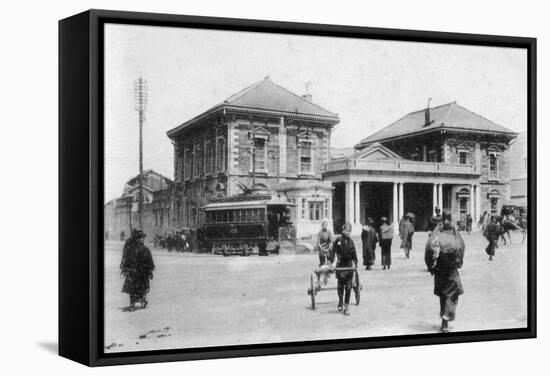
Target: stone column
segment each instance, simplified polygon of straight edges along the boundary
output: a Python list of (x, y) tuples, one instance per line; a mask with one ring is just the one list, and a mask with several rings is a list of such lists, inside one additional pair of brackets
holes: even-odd
[(360, 223), (360, 182), (358, 181), (354, 183), (355, 187), (354, 211), (355, 215), (354, 216), (354, 223), (356, 224)]
[(438, 206), (438, 200), (437, 185), (435, 182), (433, 185), (433, 203), (432, 212), (436, 213), (435, 212), (435, 207)]
[(478, 221), (481, 214), (481, 187), (478, 183), (478, 185), (475, 185), (475, 189), (476, 207), (476, 218), (474, 218), (475, 224)]
[(438, 205), (443, 212), (443, 184), (440, 183), (438, 186)]
[(400, 182), (402, 183), (399, 183), (399, 212), (398, 217), (399, 219), (402, 218), (405, 213), (404, 212), (404, 183)]
[(287, 134), (284, 121), (284, 117), (281, 117), (280, 121), (279, 134), (279, 176), (285, 176), (287, 171)]
[(398, 183), (394, 181), (393, 186), (393, 217), (392, 221), (395, 223), (399, 223), (399, 217), (398, 204), (399, 206), (398, 199)]
[(476, 216), (475, 212), (475, 208), (474, 191), (474, 184), (470, 185), (470, 199), (469, 197), (470, 203), (470, 214), (473, 220), (473, 223), (475, 220), (475, 216)]
[(349, 182), (345, 182), (345, 222), (353, 223), (353, 213), (354, 209), (353, 200), (354, 197), (353, 186), (354, 183), (351, 181), (347, 181)]

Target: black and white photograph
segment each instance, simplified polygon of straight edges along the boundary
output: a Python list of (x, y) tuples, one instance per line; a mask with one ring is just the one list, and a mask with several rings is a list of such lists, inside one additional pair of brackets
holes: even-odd
[(106, 23), (103, 32), (103, 259), (103, 352), (116, 353), (417, 335), (451, 336), (457, 333), (528, 328), (529, 231), (528, 214), (528, 54), (525, 48), (260, 32)]

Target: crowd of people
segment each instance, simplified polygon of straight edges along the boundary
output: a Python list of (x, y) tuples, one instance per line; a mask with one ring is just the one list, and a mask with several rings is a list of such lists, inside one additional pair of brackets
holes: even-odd
[[(448, 332), (449, 322), (455, 319), (459, 296), (464, 293), (458, 270), (462, 267), (465, 249), (465, 244), (460, 231), (471, 232), (473, 221), (471, 216), (466, 217), (465, 226), (453, 225), (451, 215), (437, 207), (429, 223), (429, 237), (424, 249), (425, 262), (428, 270), (434, 277), (434, 293), (440, 300), (441, 332)], [(351, 237), (351, 223), (344, 224), (341, 237), (334, 238), (325, 220), (317, 237), (316, 249), (319, 253), (319, 267), (334, 272), (337, 280), (338, 310), (348, 315), (353, 272), (336, 270), (342, 267), (357, 268), (357, 257), (355, 245)], [(369, 216), (362, 227), (361, 235), (363, 267), (368, 271), (372, 270), (376, 260), (376, 248), (378, 243), (381, 249), (381, 262), (382, 270), (389, 270), (391, 266), (391, 248), (394, 235), (394, 224), (389, 222), (388, 217), (381, 217), (377, 223)], [(484, 214), (478, 225), (488, 243), (485, 250), (491, 262), (494, 258), (496, 249), (501, 238), (504, 242), (505, 223), (512, 220), (506, 217), (488, 216)], [(415, 215), (407, 212), (397, 224), (399, 236), (401, 240), (400, 247), (404, 252), (405, 258), (410, 258), (413, 242)], [(324, 274), (325, 283), (328, 274)]]

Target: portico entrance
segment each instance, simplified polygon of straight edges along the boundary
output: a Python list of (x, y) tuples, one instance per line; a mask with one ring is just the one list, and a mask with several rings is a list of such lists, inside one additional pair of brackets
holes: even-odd
[(434, 199), (433, 188), (433, 184), (423, 183), (408, 183), (404, 185), (404, 212), (406, 213), (410, 212), (415, 214), (415, 231), (425, 231), (429, 230), (430, 219), (433, 214), (433, 210), (437, 205)]
[(360, 221), (361, 224), (365, 224), (368, 217), (372, 218), (377, 226), (380, 224), (378, 220), (382, 217), (386, 217), (392, 222), (394, 221), (393, 214), (393, 183), (381, 182), (364, 182), (360, 184), (360, 214), (361, 212)]

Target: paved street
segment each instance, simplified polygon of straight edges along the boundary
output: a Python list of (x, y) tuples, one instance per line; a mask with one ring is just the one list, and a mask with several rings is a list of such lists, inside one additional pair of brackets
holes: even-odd
[[(375, 271), (360, 270), (360, 277), (364, 287), (359, 307), (352, 303), (350, 316), (344, 316), (336, 310), (337, 298), (335, 291), (321, 291), (317, 296), (318, 302), (316, 310), (310, 309), (310, 299), (306, 292), (311, 271), (318, 265), (317, 254), (282, 254), (278, 256), (225, 257), (212, 255), (178, 254), (151, 248), (156, 266), (147, 309), (125, 312), (123, 308), (128, 305), (128, 295), (121, 293), (123, 281), (120, 277), (119, 266), (123, 242), (109, 241), (106, 246), (105, 305), (105, 343), (107, 352), (132, 351), (224, 345), (427, 333), (437, 332), (440, 324), (438, 298), (433, 295), (433, 278), (426, 270), (423, 259), (423, 250), (427, 237), (426, 233), (414, 234), (412, 256), (407, 261), (399, 247), (399, 238), (394, 238), (392, 250), (393, 265), (390, 271), (382, 271), (380, 265), (380, 248), (376, 249)], [(527, 322), (527, 267), (526, 246), (521, 244), (521, 234), (512, 234), (513, 245), (498, 247), (495, 261), (489, 262), (484, 251), (486, 242), (479, 233), (463, 234), (466, 244), (466, 253), (461, 275), (465, 293), (460, 299), (456, 319), (450, 329), (454, 331), (525, 327)], [(361, 242), (355, 239), (361, 265)], [(328, 285), (337, 285), (332, 277)]]

